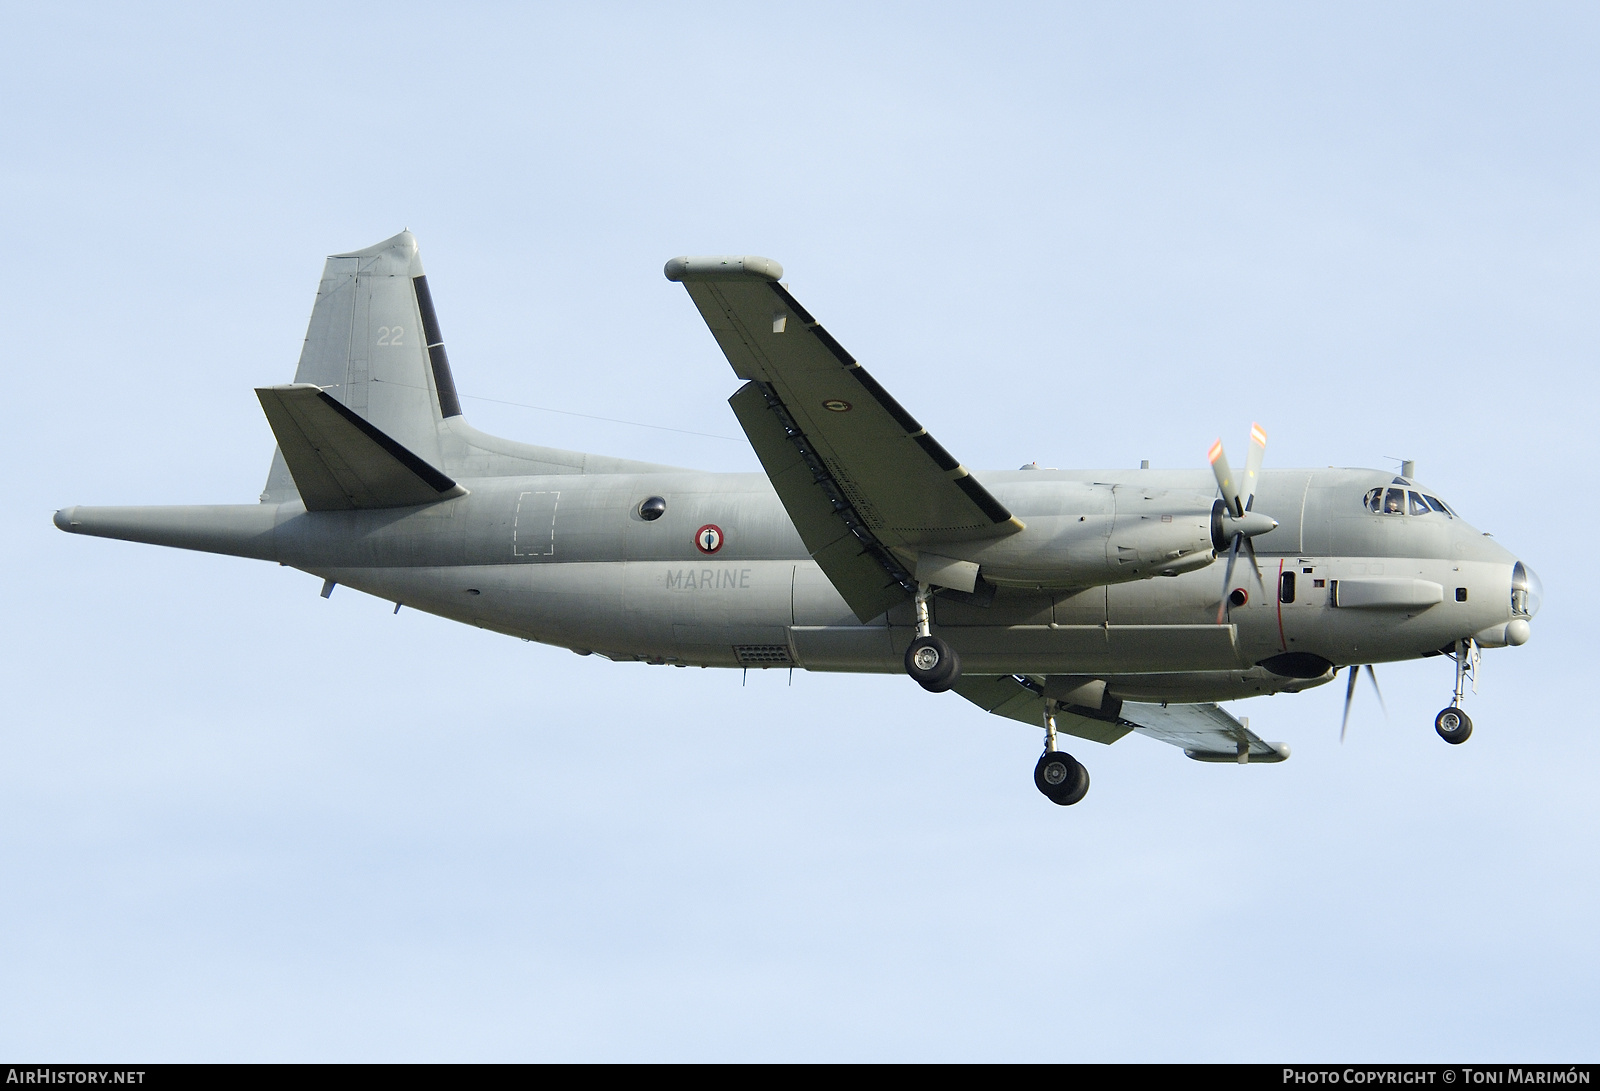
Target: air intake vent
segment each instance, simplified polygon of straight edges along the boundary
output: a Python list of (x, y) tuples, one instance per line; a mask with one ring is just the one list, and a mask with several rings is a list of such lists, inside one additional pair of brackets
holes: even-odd
[(744, 667), (786, 667), (794, 665), (788, 646), (781, 644), (758, 644), (756, 645), (734, 645), (733, 649), (740, 665)]

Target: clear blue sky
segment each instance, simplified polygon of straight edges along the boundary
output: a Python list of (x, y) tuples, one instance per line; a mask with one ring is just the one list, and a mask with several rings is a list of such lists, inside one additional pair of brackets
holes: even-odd
[[(0, 1055), (45, 1059), (1567, 1059), (1591, 1056), (1600, 1001), (1592, 642), (1596, 388), (1600, 17), (1591, 5), (1507, 5), (683, 6), (10, 6), (0, 47), (0, 312), (7, 333), (0, 830)], [(967, 465), (1200, 466), (1215, 435), (1237, 446), (1260, 419), (1274, 466), (1419, 464), (1418, 477), (1540, 571), (1548, 596), (1527, 647), (1487, 653), (1471, 743), (1449, 748), (1430, 729), (1451, 679), (1440, 660), (1381, 668), (1388, 718), (1363, 688), (1347, 743), (1337, 742), (1342, 685), (1234, 707), (1295, 756), (1277, 767), (1202, 766), (1149, 739), (1081, 749), (1095, 789), (1065, 812), (1032, 789), (1038, 734), (897, 678), (719, 672), (611, 664), (438, 621), (272, 566), (60, 535), (49, 514), (68, 503), (250, 502), (264, 483), (273, 441), (250, 388), (291, 378), (324, 255), (371, 244), (407, 227), (417, 232), (470, 420), (517, 439), (713, 469), (757, 469), (745, 444), (510, 407), (485, 397), (738, 438), (726, 400), (737, 384), (663, 260), (679, 253), (762, 253), (783, 262), (795, 294)]]

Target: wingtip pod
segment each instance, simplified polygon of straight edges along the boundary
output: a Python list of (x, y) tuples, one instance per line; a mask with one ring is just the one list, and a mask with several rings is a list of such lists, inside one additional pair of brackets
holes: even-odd
[(60, 530), (71, 533), (75, 533), (74, 528), (78, 525), (74, 518), (76, 507), (57, 510), (53, 516), (53, 523)]
[(664, 275), (671, 281), (726, 279), (744, 277), (756, 277), (772, 281), (782, 280), (783, 272), (782, 266), (774, 260), (757, 256), (683, 256), (670, 259), (664, 267)]

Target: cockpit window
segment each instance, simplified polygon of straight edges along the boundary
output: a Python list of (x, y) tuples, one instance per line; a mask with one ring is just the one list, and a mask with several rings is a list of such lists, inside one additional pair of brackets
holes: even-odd
[(1417, 516), (1439, 513), (1449, 518), (1460, 518), (1450, 507), (1434, 496), (1395, 487), (1386, 488), (1381, 486), (1370, 490), (1364, 495), (1363, 504), (1369, 511), (1379, 514), (1408, 514)]

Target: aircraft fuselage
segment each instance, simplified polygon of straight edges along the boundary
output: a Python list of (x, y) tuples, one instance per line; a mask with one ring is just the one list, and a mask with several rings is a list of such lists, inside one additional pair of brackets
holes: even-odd
[[(413, 508), (308, 513), (299, 502), (204, 508), (67, 508), (56, 517), (63, 529), (277, 561), (405, 606), (515, 636), (621, 660), (703, 667), (798, 667), (812, 670), (897, 673), (914, 630), (910, 603), (864, 623), (857, 619), (806, 550), (765, 475), (674, 472), (462, 479), (469, 495)], [(1217, 624), (1222, 572), (1216, 561), (1169, 576), (1149, 575), (1083, 588), (1026, 585), (1017, 558), (1115, 557), (1116, 539), (1129, 520), (1209, 511), (1216, 493), (1206, 471), (1019, 471), (983, 474), (991, 490), (1028, 527), (981, 560), (1013, 578), (969, 596), (942, 591), (933, 601), (934, 621), (970, 672), (1108, 677), (1116, 695), (1135, 699), (1217, 700), (1319, 685), (1333, 676), (1289, 677), (1256, 665), (1291, 652), (1317, 657), (1335, 666), (1417, 658), (1478, 634), (1484, 644), (1512, 620), (1513, 556), (1488, 537), (1448, 513), (1378, 515), (1363, 504), (1363, 495), (1394, 480), (1381, 471), (1330, 469), (1264, 471), (1254, 507), (1278, 520), (1279, 527), (1254, 539), (1266, 595), (1241, 560), (1231, 584), (1247, 596)], [(648, 521), (639, 509), (651, 496), (665, 500), (665, 512)], [(1376, 587), (1377, 603), (1350, 591)]]

